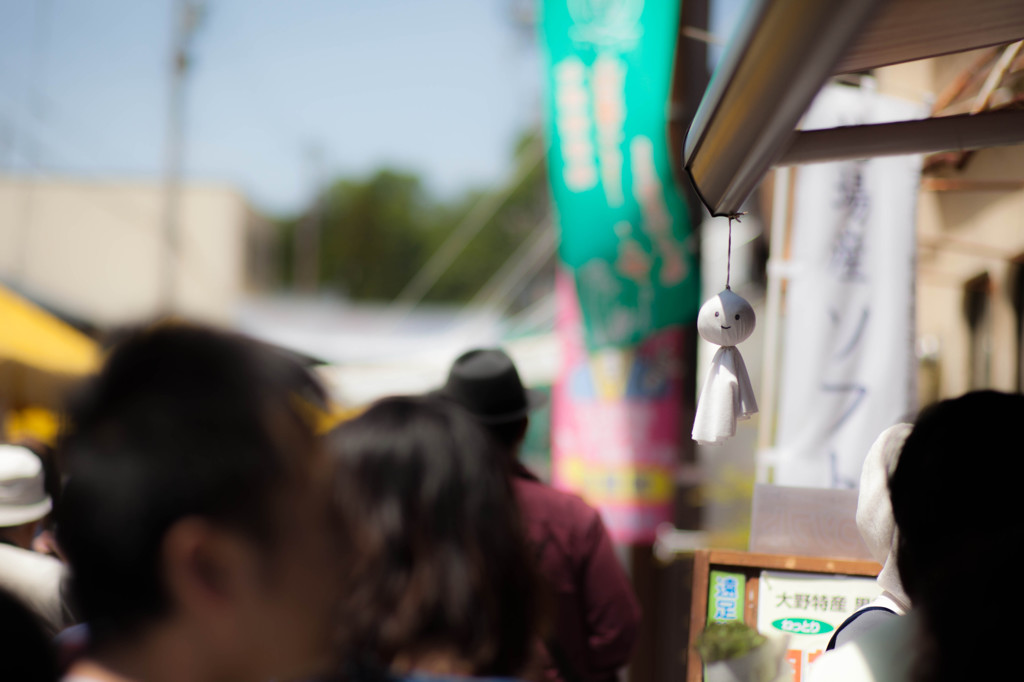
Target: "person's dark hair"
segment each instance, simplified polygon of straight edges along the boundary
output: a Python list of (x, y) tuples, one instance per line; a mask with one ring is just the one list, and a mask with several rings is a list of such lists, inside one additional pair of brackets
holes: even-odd
[[(979, 679), (989, 678), (977, 667), (985, 663), (975, 653), (980, 650), (1011, 651), (1016, 637), (1015, 616), (1022, 602), (1009, 587), (999, 599), (999, 608), (991, 609), (975, 600), (958, 597), (967, 586), (986, 580), (982, 572), (988, 561), (1024, 550), (1024, 528), (1020, 516), (1019, 486), (1024, 477), (1020, 424), (1024, 417), (1024, 396), (979, 390), (923, 409), (905, 443), (890, 483), (891, 502), (898, 531), (898, 564), (901, 580), (916, 610), (920, 613), (927, 633), (914, 668), (915, 679), (924, 681)], [(985, 628), (971, 625), (983, 611)], [(1007, 616), (999, 623), (999, 613)]]
[(323, 405), (323, 390), (306, 370), (282, 352), (246, 338), (197, 326), (163, 325), (128, 335), (112, 352), (99, 375), (71, 402), (57, 451), (68, 475), (58, 519), (58, 539), (71, 567), (73, 604), (88, 623), (94, 643), (131, 633), (168, 613), (171, 606), (162, 580), (159, 558), (162, 539), (172, 524), (188, 516), (200, 516), (232, 528), (269, 547), (279, 536), (274, 511), (278, 496), (302, 470), (318, 446), (311, 417), (314, 406)]
[(389, 666), (396, 655), (443, 651), (457, 655), (479, 675), (514, 675), (523, 672), (529, 658), (537, 620), (534, 570), (526, 546), (524, 531), (503, 458), (493, 455), (494, 443), (480, 425), (458, 407), (433, 397), (394, 397), (375, 403), (363, 415), (336, 428), (329, 436), (329, 446), (337, 462), (339, 501), (364, 558), (348, 578), (349, 605), (345, 610), (344, 645), (350, 656), (370, 656)]
[(30, 609), (16, 597), (5, 590), (0, 588), (0, 641), (3, 645), (3, 678), (23, 682), (56, 682), (59, 677), (55, 647), (47, 634), (44, 626)]

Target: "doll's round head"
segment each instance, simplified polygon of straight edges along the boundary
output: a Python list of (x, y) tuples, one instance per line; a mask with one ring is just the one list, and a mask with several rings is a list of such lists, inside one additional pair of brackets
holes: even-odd
[(734, 346), (748, 338), (755, 328), (755, 316), (752, 306), (742, 297), (726, 289), (704, 303), (698, 314), (697, 329), (702, 338), (714, 344), (722, 346)]

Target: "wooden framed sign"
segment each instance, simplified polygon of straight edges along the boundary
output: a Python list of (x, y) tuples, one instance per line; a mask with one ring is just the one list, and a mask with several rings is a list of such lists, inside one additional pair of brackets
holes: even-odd
[(787, 659), (791, 666), (794, 682), (799, 682), (805, 678), (807, 666), (824, 651), (832, 632), (850, 614), (876, 597), (881, 592), (874, 580), (882, 566), (872, 561), (744, 552), (727, 550), (697, 550), (694, 556), (693, 585), (686, 672), (686, 682), (702, 682), (704, 665), (693, 649), (696, 638), (708, 622), (741, 620), (763, 632), (776, 632), (788, 635)]

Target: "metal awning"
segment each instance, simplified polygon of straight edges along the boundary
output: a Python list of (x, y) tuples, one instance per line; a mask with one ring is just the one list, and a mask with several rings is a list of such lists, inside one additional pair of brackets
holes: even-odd
[(754, 0), (712, 79), (691, 124), (684, 146), (683, 162), (698, 194), (714, 216), (735, 214), (771, 166), (891, 154), (918, 153), (1024, 143), (1024, 110), (1006, 110), (912, 121), (801, 132), (795, 127), (823, 85), (832, 75), (863, 71), (887, 65), (1010, 42), (1024, 38), (1024, 0)]

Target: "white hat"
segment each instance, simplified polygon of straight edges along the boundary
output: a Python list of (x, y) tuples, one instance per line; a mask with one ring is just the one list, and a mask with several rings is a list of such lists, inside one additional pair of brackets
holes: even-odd
[(52, 500), (45, 492), (42, 463), (38, 456), (23, 446), (0, 444), (0, 527), (13, 527), (40, 520), (52, 509)]
[(884, 430), (873, 443), (863, 463), (856, 514), (856, 523), (861, 535), (872, 555), (883, 567), (877, 578), (877, 582), (903, 611), (910, 609), (910, 600), (903, 588), (897, 569), (898, 532), (893, 515), (889, 492), (888, 481), (895, 469), (904, 444), (914, 425), (907, 423), (899, 423)]

